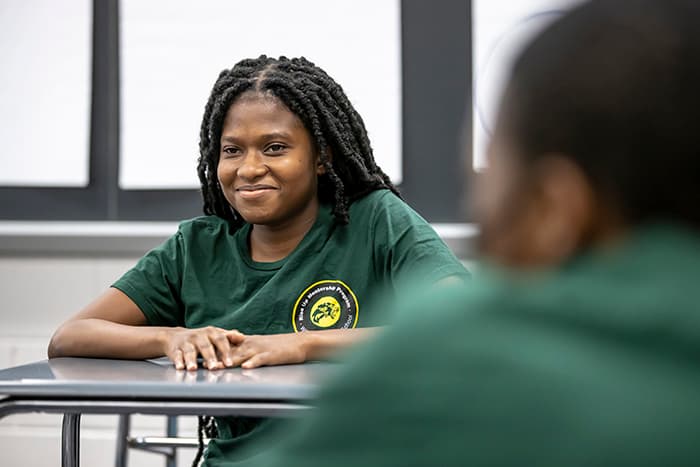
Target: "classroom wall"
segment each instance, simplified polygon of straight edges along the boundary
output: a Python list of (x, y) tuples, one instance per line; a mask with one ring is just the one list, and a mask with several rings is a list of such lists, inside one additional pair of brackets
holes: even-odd
[[(79, 253), (60, 254), (52, 253), (36, 254), (26, 251), (21, 254), (7, 254), (0, 256), (0, 294), (3, 299), (3, 309), (0, 315), (0, 368), (24, 364), (46, 358), (46, 349), (50, 336), (60, 323), (107, 287), (139, 258), (139, 254), (129, 253), (118, 257)], [(60, 463), (61, 416), (50, 414), (25, 414), (6, 417), (0, 421), (0, 465), (10, 467), (14, 466), (53, 467)], [(81, 446), (82, 466), (110, 466), (114, 464), (117, 416), (93, 416), (83, 416)], [(165, 417), (135, 416), (132, 421), (132, 434), (158, 436), (164, 434)], [(162, 456), (131, 450), (129, 454), (129, 467), (163, 465)], [(182, 435), (195, 436), (196, 422), (192, 417), (183, 417), (180, 422)], [(179, 465), (190, 465), (194, 450), (181, 450)]]

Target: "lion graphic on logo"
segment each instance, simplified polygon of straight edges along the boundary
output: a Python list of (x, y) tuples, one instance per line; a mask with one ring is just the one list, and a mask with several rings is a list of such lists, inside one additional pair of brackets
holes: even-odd
[(328, 296), (320, 299), (313, 307), (310, 318), (314, 324), (320, 327), (327, 327), (331, 326), (337, 322), (341, 313), (341, 307), (337, 300), (333, 297)]

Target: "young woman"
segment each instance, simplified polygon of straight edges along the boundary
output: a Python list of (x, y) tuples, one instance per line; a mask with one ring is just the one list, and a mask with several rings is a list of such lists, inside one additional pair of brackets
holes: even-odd
[[(174, 236), (147, 254), (107, 291), (57, 330), (48, 348), (49, 357), (84, 356), (140, 359), (167, 355), (178, 369), (195, 370), (198, 356), (207, 369), (296, 363), (321, 358), (366, 336), (371, 330), (358, 328), (378, 321), (378, 311), (367, 306), (382, 289), (391, 288), (408, 275), (417, 275), (430, 282), (466, 275), (466, 271), (428, 224), (401, 200), (395, 187), (374, 161), (365, 126), (340, 86), (321, 69), (303, 58), (261, 58), (244, 60), (219, 75), (205, 109), (200, 136), (199, 174), (206, 216), (183, 222)], [(209, 455), (221, 455), (258, 422), (218, 421), (220, 437)]]

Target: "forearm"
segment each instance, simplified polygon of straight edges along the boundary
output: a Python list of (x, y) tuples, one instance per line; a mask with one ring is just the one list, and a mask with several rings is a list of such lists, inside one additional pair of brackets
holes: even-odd
[(339, 329), (332, 330), (314, 331), (308, 331), (301, 333), (305, 341), (306, 355), (306, 360), (320, 360), (328, 358), (338, 351), (352, 346), (367, 340), (380, 332), (381, 328), (373, 328)]
[(142, 359), (163, 356), (166, 334), (174, 328), (143, 326), (135, 326), (120, 324), (101, 319), (89, 318), (68, 321), (58, 329), (52, 338), (48, 348), (48, 358), (65, 357), (94, 357), (136, 359)]

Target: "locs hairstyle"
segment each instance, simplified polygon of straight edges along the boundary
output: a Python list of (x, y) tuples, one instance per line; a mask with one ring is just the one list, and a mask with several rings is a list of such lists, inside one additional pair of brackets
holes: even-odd
[(237, 63), (233, 68), (222, 71), (214, 86), (205, 108), (200, 134), (198, 172), (204, 204), (203, 209), (205, 214), (218, 216), (228, 220), (236, 226), (242, 225), (244, 221), (225, 199), (217, 178), (217, 167), (220, 155), (220, 140), (224, 118), (231, 104), (244, 92), (253, 91), (273, 95), (281, 101), (295, 114), (299, 117), (309, 132), (326, 170), (324, 175), (319, 176), (319, 197), (321, 201), (331, 203), (334, 217), (338, 223), (345, 224), (349, 221), (348, 208), (352, 201), (372, 191), (387, 188), (398, 195), (398, 191), (389, 178), (376, 164), (363, 121), (340, 86), (320, 68), (304, 58), (270, 58), (263, 55), (255, 59), (245, 59)]

